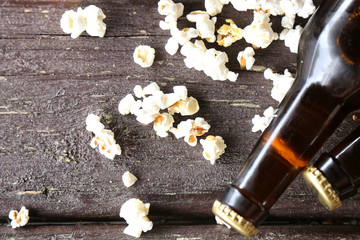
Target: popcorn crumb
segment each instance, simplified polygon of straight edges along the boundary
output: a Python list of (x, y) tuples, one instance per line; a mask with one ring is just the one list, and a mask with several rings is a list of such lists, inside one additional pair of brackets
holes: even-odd
[(93, 114), (90, 114), (86, 119), (86, 128), (88, 131), (92, 131), (95, 135), (92, 139), (90, 144), (92, 148), (97, 148), (95, 147), (99, 146), (99, 152), (109, 159), (114, 159), (115, 155), (121, 155), (121, 149), (119, 145), (116, 142), (114, 138), (114, 134), (111, 130), (107, 130), (103, 128), (105, 127), (100, 123), (100, 117), (97, 116)]
[(229, 229), (231, 229), (231, 226), (229, 225), (217, 216), (215, 216), (216, 223), (219, 225), (224, 225)]
[(222, 137), (220, 136), (216, 136), (210, 135), (206, 137), (205, 140), (203, 139), (200, 140), (200, 143), (203, 147), (203, 155), (206, 160), (209, 160), (212, 165), (215, 164), (216, 160), (225, 152), (225, 148), (227, 147)]
[(264, 117), (260, 117), (259, 115), (255, 115), (251, 122), (253, 123), (252, 132), (262, 131), (260, 132), (262, 132), (267, 128), (271, 121), (274, 115), (275, 111), (273, 107), (268, 107), (263, 113)]
[(291, 52), (294, 53), (298, 53), (298, 47), (301, 34), (303, 30), (303, 28), (299, 25), (298, 25), (294, 28), (296, 29), (285, 29), (281, 32), (280, 36), (280, 40), (284, 40), (285, 46), (289, 47)]
[(76, 38), (80, 36), (83, 31), (86, 31), (90, 36), (94, 36), (103, 37), (105, 34), (106, 28), (106, 24), (102, 21), (106, 17), (100, 8), (93, 5), (91, 5), (83, 9), (79, 7), (76, 12), (72, 10), (66, 11), (62, 16), (60, 22), (60, 26), (65, 33), (70, 34), (72, 38)]
[(134, 198), (127, 200), (121, 207), (119, 216), (123, 218), (127, 221), (128, 226), (124, 229), (124, 233), (131, 236), (138, 238), (140, 237), (142, 232), (146, 232), (152, 229), (153, 227), (153, 223), (149, 219), (147, 216), (149, 212), (150, 204), (151, 203), (148, 203), (144, 204), (141, 200)]
[(131, 173), (128, 171), (126, 171), (122, 176), (122, 180), (124, 185), (126, 186), (124, 187), (129, 187), (133, 185), (134, 185), (137, 180), (136, 176), (135, 176)]
[(240, 51), (237, 57), (237, 59), (240, 65), (240, 67), (242, 70), (246, 68), (248, 70), (250, 70), (252, 66), (253, 66), (255, 62), (255, 58), (253, 57), (255, 54), (254, 49), (251, 47), (246, 47), (244, 51)]
[(161, 137), (167, 137), (169, 129), (173, 127), (174, 120), (172, 116), (168, 113), (162, 113), (155, 118), (153, 127), (157, 135)]
[(244, 29), (244, 37), (246, 41), (247, 42), (251, 44), (252, 44), (258, 48), (265, 48), (269, 46), (273, 40), (277, 40), (278, 38), (278, 34), (274, 32), (273, 31), (271, 27), (272, 23), (270, 23), (269, 13), (266, 12), (261, 10), (255, 10), (254, 13), (254, 19), (252, 23), (246, 27)]
[(221, 46), (227, 47), (233, 45), (231, 44), (243, 38), (243, 31), (242, 29), (237, 27), (237, 26), (232, 19), (226, 19), (226, 22), (230, 24), (229, 25), (225, 24), (220, 27), (217, 32), (218, 34), (217, 39), (217, 43)]
[(273, 81), (274, 86), (271, 92), (271, 97), (279, 102), (281, 102), (284, 97), (292, 85), (295, 79), (292, 74), (287, 70), (289, 69), (285, 69), (284, 74), (284, 75), (273, 73), (273, 71), (269, 68), (264, 71), (264, 77)]
[(144, 68), (152, 66), (155, 56), (155, 49), (150, 47), (151, 46), (143, 45), (139, 45), (135, 50), (133, 56), (135, 63), (139, 64), (140, 66)]
[(21, 207), (20, 212), (19, 212), (15, 210), (11, 210), (9, 213), (9, 218), (12, 220), (11, 223), (12, 228), (16, 228), (24, 226), (28, 223), (30, 217), (29, 216), (29, 210), (24, 207), (25, 206)]
[(130, 94), (128, 94), (120, 101), (118, 106), (118, 110), (122, 115), (126, 115), (130, 113), (134, 114), (134, 113), (138, 111), (138, 110), (141, 106), (141, 101), (136, 101), (132, 95)]

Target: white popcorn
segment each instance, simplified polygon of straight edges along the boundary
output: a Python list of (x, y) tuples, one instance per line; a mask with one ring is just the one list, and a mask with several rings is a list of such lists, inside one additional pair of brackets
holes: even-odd
[(119, 110), (120, 114), (125, 115), (129, 114), (134, 104), (136, 104), (136, 102), (134, 98), (131, 94), (128, 94), (120, 101), (118, 107), (118, 112)]
[(150, 67), (153, 63), (155, 56), (155, 49), (150, 47), (151, 46), (143, 45), (139, 45), (135, 50), (133, 54), (134, 61), (142, 67), (147, 68), (145, 67)]
[(104, 17), (105, 19), (106, 17), (101, 9), (93, 5), (90, 5), (84, 9), (83, 13), (86, 20), (86, 32), (91, 36), (103, 37), (105, 34), (106, 29), (106, 25), (103, 21)]
[(227, 147), (222, 137), (220, 136), (218, 136), (208, 135), (205, 140), (203, 139), (200, 140), (200, 143), (203, 147), (203, 155), (206, 160), (209, 160), (212, 165), (216, 163), (214, 162), (225, 152), (225, 148)]
[(262, 10), (265, 11), (269, 12), (271, 16), (272, 15), (275, 16), (279, 15), (283, 15), (284, 14), (286, 9), (283, 9), (280, 5), (280, 4), (279, 0), (259, 0), (260, 5)]
[(24, 226), (28, 223), (30, 217), (29, 216), (29, 210), (24, 207), (25, 206), (21, 207), (20, 212), (19, 212), (15, 210), (11, 210), (8, 217), (12, 220), (11, 223), (12, 228), (16, 228)]
[(136, 98), (140, 98), (144, 97), (143, 90), (143, 89), (140, 85), (136, 85), (133, 89), (134, 94)]
[(264, 77), (273, 81), (274, 86), (271, 92), (271, 94), (272, 98), (280, 102), (281, 102), (284, 97), (292, 85), (295, 79), (292, 75), (288, 70), (289, 69), (285, 69), (284, 74), (284, 75), (273, 73), (273, 71), (269, 68), (264, 71)]
[(199, 107), (198, 102), (195, 98), (191, 97), (187, 97), (186, 99), (182, 99), (178, 101), (174, 104), (169, 107), (168, 106), (168, 111), (170, 114), (179, 113), (183, 116), (187, 116), (192, 115), (198, 112), (199, 111)]
[(281, 26), (287, 29), (292, 29), (294, 25), (295, 21), (295, 14), (286, 14), (286, 15), (282, 17), (281, 24)]
[(282, 19), (281, 25), (285, 28), (290, 29), (292, 29), (295, 21), (295, 18), (296, 14), (301, 17), (306, 18), (307, 18), (312, 14), (314, 13), (315, 9), (315, 7), (312, 0), (281, 0), (279, 1), (280, 7), (284, 10), (285, 14), (285, 15)]
[(199, 36), (204, 39), (205, 39), (209, 42), (215, 42), (216, 38), (215, 33), (215, 24), (218, 18), (214, 17), (213, 16), (210, 20), (210, 17), (207, 12), (203, 11), (193, 11), (186, 16), (189, 21), (191, 22), (195, 22), (196, 24), (196, 28), (199, 32)]
[(136, 176), (135, 176), (131, 173), (128, 171), (126, 171), (122, 176), (122, 180), (124, 185), (126, 186), (124, 187), (129, 187), (133, 185), (134, 185), (137, 180)]
[(207, 50), (203, 41), (201, 40), (196, 40), (195, 43), (188, 42), (183, 45), (180, 51), (181, 54), (185, 56), (184, 62), (187, 68), (195, 68), (196, 70), (201, 71), (204, 69), (205, 61), (204, 56)]
[(144, 97), (146, 95), (152, 95), (157, 92), (160, 91), (160, 88), (156, 82), (153, 82), (151, 83), (145, 87), (143, 89), (143, 93)]
[(225, 24), (220, 27), (217, 32), (218, 34), (217, 39), (217, 43), (221, 46), (227, 47), (231, 45), (233, 43), (243, 38), (243, 31), (240, 27), (239, 29), (236, 24), (230, 19), (226, 19), (226, 22), (230, 24), (228, 25)]
[(159, 115), (158, 115), (154, 121), (154, 123), (153, 128), (158, 136), (162, 137), (166, 137), (168, 136), (168, 132), (173, 126), (174, 120), (172, 116), (168, 113), (163, 113)]
[(269, 13), (259, 10), (255, 10), (254, 13), (254, 18), (253, 22), (244, 29), (244, 37), (246, 41), (247, 42), (258, 48), (265, 48), (270, 45), (271, 42), (278, 39), (278, 34), (273, 32), (272, 28), (271, 27), (272, 23), (270, 23)]
[(240, 67), (241, 69), (245, 69), (245, 67), (248, 71), (252, 67), (255, 61), (255, 58), (253, 57), (255, 54), (254, 49), (251, 47), (246, 47), (244, 51), (240, 51), (237, 57), (238, 63), (239, 61)]
[(175, 3), (171, 0), (160, 0), (158, 3), (158, 10), (159, 14), (164, 15), (171, 15), (177, 18), (178, 18), (183, 15), (184, 5), (181, 3)]
[(216, 49), (212, 48), (206, 51), (203, 58), (206, 63), (203, 70), (206, 75), (211, 77), (214, 80), (218, 80), (223, 81), (225, 80), (236, 81), (238, 75), (234, 73), (231, 73), (227, 67), (225, 65), (228, 61), (228, 57), (226, 53), (225, 52), (217, 51)]
[(289, 47), (291, 52), (296, 53), (298, 52), (298, 47), (301, 34), (303, 30), (303, 28), (299, 25), (298, 25), (294, 28), (296, 29), (285, 29), (281, 32), (280, 36), (280, 40), (284, 40), (285, 46)]
[(297, 15), (303, 18), (307, 18), (314, 13), (316, 9), (313, 3), (313, 0), (304, 0), (304, 2), (303, 6), (299, 12), (298, 11)]
[(177, 17), (173, 15), (169, 15), (165, 17), (164, 22), (162, 19), (159, 23), (159, 27), (163, 30), (169, 30), (173, 28), (177, 28)]
[(135, 113), (136, 117), (136, 120), (141, 123), (146, 125), (152, 123), (156, 118), (159, 114), (159, 111), (155, 109), (140, 109)]
[(268, 107), (263, 113), (264, 117), (260, 117), (260, 115), (255, 115), (251, 122), (253, 123), (252, 132), (262, 131), (260, 132), (262, 132), (267, 128), (271, 121), (274, 115), (275, 109), (274, 111), (273, 107)]
[(231, 3), (236, 10), (241, 11), (247, 11), (249, 9), (259, 9), (261, 7), (259, 1), (257, 0), (230, 0)]
[(206, 11), (210, 16), (214, 16), (220, 13), (221, 13), (222, 9), (225, 4), (228, 4), (230, 0), (205, 0), (205, 7)]
[(97, 133), (104, 129), (104, 125), (100, 122), (100, 117), (93, 114), (90, 114), (86, 119), (86, 130), (89, 131), (96, 133)]
[(170, 37), (167, 42), (165, 46), (165, 48), (166, 52), (170, 54), (170, 55), (174, 55), (178, 50), (179, 46), (179, 44), (175, 37)]
[(151, 203), (148, 203), (144, 204), (141, 200), (134, 198), (127, 200), (121, 207), (120, 212), (120, 217), (124, 218), (129, 225), (124, 229), (124, 233), (131, 236), (138, 238), (139, 238), (142, 232), (146, 232), (152, 229), (153, 227), (153, 223), (149, 219), (147, 216), (149, 212), (150, 204)]
[(121, 153), (121, 149), (119, 145), (116, 142), (114, 138), (114, 134), (111, 130), (107, 130), (103, 128), (105, 127), (100, 123), (100, 118), (94, 114), (90, 114), (86, 119), (86, 128), (88, 131), (92, 131), (95, 135), (96, 136), (92, 139), (90, 144), (92, 148), (97, 148), (95, 147), (99, 146), (99, 152), (109, 159), (114, 159), (115, 155), (120, 155)]
[(193, 28), (185, 28), (181, 30), (180, 30), (176, 28), (171, 28), (173, 29), (170, 29), (171, 36), (179, 43), (177, 44), (183, 45), (190, 40), (190, 39), (195, 38), (199, 35), (199, 31)]
[(84, 17), (82, 8), (78, 8), (76, 12), (72, 10), (66, 11), (65, 12), (62, 16), (60, 21), (60, 25), (62, 29), (65, 33), (70, 34), (72, 38), (76, 38), (80, 36), (83, 31), (85, 31), (85, 30), (87, 26), (85, 16)]
[(174, 134), (177, 139), (184, 137), (184, 141), (188, 143), (191, 146), (196, 146), (197, 142), (197, 136), (201, 136), (207, 132), (210, 128), (210, 126), (203, 118), (197, 117), (195, 120), (189, 119), (187, 121), (183, 121), (178, 124), (176, 128), (172, 127), (169, 131)]
[(174, 93), (182, 100), (185, 100), (187, 97), (188, 92), (186, 87), (184, 86), (174, 86), (173, 89)]

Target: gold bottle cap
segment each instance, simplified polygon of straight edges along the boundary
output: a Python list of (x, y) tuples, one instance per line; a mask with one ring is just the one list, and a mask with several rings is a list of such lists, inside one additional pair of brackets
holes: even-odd
[(212, 210), (213, 213), (227, 224), (229, 225), (234, 229), (244, 235), (248, 237), (251, 237), (257, 234), (258, 231), (256, 227), (250, 222), (244, 218), (228, 207), (222, 204), (220, 201), (216, 200), (213, 205)]
[(341, 201), (336, 192), (323, 174), (315, 167), (311, 165), (308, 165), (302, 172), (303, 177), (306, 184), (313, 192), (318, 198), (320, 202), (323, 206), (329, 210), (333, 210), (341, 206), (342, 205)]

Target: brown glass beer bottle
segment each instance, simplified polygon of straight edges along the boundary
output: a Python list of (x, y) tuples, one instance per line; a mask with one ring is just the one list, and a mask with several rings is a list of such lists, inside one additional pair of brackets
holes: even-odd
[(356, 194), (357, 190), (360, 186), (360, 126), (355, 131), (346, 138), (332, 150), (328, 153), (322, 154), (318, 160), (312, 165), (308, 165), (303, 171), (303, 176), (306, 183), (318, 197), (323, 206), (330, 210), (333, 210), (341, 206), (341, 201), (350, 197)]
[(313, 157), (323, 144), (335, 130), (348, 113), (360, 107), (360, 0), (333, 0), (331, 1), (324, 1), (305, 27), (300, 40), (297, 63), (297, 75), (293, 85), (279, 106), (275, 116), (256, 144), (235, 181), (227, 187), (223, 196), (220, 201), (215, 201), (212, 212), (229, 225), (246, 236), (251, 236), (257, 233), (257, 227), (267, 216), (271, 207), (295, 178)]

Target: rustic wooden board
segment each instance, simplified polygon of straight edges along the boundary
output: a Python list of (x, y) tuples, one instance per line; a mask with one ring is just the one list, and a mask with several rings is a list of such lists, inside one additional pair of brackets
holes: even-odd
[[(101, 220), (119, 220), (118, 214), (121, 204), (131, 197), (137, 197), (151, 204), (151, 214), (154, 218), (170, 220), (195, 218), (206, 221), (214, 219), (210, 209), (213, 201), (221, 196), (225, 186), (234, 178), (260, 134), (251, 132), (251, 118), (271, 105), (276, 107), (276, 102), (270, 98), (272, 82), (263, 78), (262, 71), (241, 71), (237, 83), (213, 81), (202, 73), (185, 67), (180, 53), (170, 57), (163, 49), (170, 32), (159, 29), (158, 22), (164, 18), (157, 13), (157, 1), (128, 0), (116, 1), (28, 1), (5, 1), (0, 3), (0, 76), (0, 176), (0, 219), (5, 223), (9, 209), (17, 209), (24, 205), (30, 209), (32, 219), (45, 222), (58, 219)], [(121, 116), (117, 110), (118, 101), (132, 90), (136, 83), (144, 86), (153, 81), (160, 84), (164, 92), (171, 92), (174, 85), (186, 85), (190, 95), (198, 99), (201, 109), (194, 117), (204, 117), (212, 126), (209, 133), (223, 136), (228, 147), (216, 165), (212, 166), (201, 155), (201, 146), (191, 147), (181, 140), (172, 137), (162, 138), (157, 137), (151, 126), (143, 126), (135, 121), (134, 116)], [(360, 201), (358, 196), (346, 201), (341, 209), (330, 213), (324, 210), (298, 178), (283, 195), (272, 211), (273, 216), (285, 218), (313, 217), (348, 218), (359, 217)], [(72, 39), (60, 30), (59, 21), (64, 10), (85, 7), (91, 3), (102, 8), (107, 16), (105, 22), (109, 26), (104, 39), (89, 37), (85, 33), (78, 39)], [(85, 118), (90, 112), (101, 115), (107, 127), (115, 132), (115, 137), (123, 149), (123, 154), (112, 161), (103, 157), (88, 145), (92, 135), (85, 130)], [(280, 72), (286, 68), (295, 73), (296, 57), (279, 41), (274, 41), (269, 48), (256, 51), (256, 65), (270, 67)], [(150, 68), (144, 69), (134, 63), (132, 57), (133, 50), (140, 44), (150, 45), (156, 49), (155, 64)], [(41, 238), (48, 236), (43, 231), (67, 234), (66, 227), (44, 227), (38, 228), (34, 226), (17, 232), (1, 227), (6, 237), (19, 233), (19, 238), (30, 236)], [(218, 28), (229, 16), (242, 27), (251, 22), (252, 13), (238, 13), (230, 6), (226, 6), (218, 19)], [(329, 149), (359, 124), (349, 116), (323, 150)], [(231, 70), (239, 72), (236, 54), (247, 46), (244, 41), (240, 41), (227, 49), (216, 47), (227, 52), (230, 60), (228, 66)], [(128, 169), (140, 179), (136, 184), (128, 190), (122, 185), (121, 176)], [(204, 8), (202, 0), (184, 0), (185, 13)], [(175, 233), (175, 227), (163, 226), (160, 231), (150, 234), (150, 238), (163, 238)], [(118, 234), (119, 228), (105, 226), (93, 228), (86, 226), (90, 238), (100, 230), (108, 231), (112, 234)], [(205, 238), (214, 234), (220, 239), (225, 233), (209, 226), (204, 226), (205, 235), (198, 235)], [(280, 18), (273, 18), (274, 28), (279, 31)], [(179, 21), (180, 26), (190, 26), (183, 17)], [(190, 231), (191, 227), (181, 227), (182, 232)], [(291, 233), (301, 232), (300, 228), (292, 228)], [(319, 236), (329, 236), (319, 230)], [(186, 118), (176, 117), (177, 122)], [(26, 191), (39, 192), (31, 195)]]

